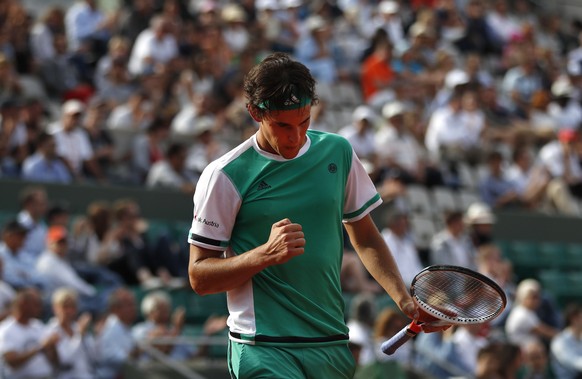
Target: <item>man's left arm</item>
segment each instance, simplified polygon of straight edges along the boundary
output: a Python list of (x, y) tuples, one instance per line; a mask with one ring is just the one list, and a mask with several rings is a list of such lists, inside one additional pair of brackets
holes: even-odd
[(362, 219), (344, 224), (352, 244), (365, 267), (374, 278), (386, 291), (396, 303), (401, 310), (410, 318), (415, 318), (416, 306), (409, 294), (407, 285), (404, 282), (394, 259), (388, 247), (369, 214)]

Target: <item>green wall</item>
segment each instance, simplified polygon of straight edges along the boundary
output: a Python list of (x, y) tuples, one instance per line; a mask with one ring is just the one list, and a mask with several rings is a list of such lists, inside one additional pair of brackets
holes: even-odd
[[(66, 185), (49, 184), (45, 185), (50, 201), (64, 201), (68, 203), (73, 214), (79, 214), (84, 213), (88, 204), (97, 200), (113, 201), (123, 198), (132, 198), (140, 204), (143, 216), (150, 219), (180, 222), (190, 222), (192, 215), (192, 197), (176, 191), (110, 186), (97, 186), (88, 184)], [(554, 216), (531, 212), (498, 212), (494, 232), (497, 239), (502, 240), (524, 240), (536, 242), (555, 242), (582, 243), (582, 218)], [(18, 194), (25, 186), (38, 184), (12, 180), (0, 180), (0, 212), (16, 212), (18, 208)]]
[(11, 180), (0, 180), (0, 212), (16, 212), (19, 208), (18, 199), (19, 193), (24, 187), (32, 185), (37, 186), (41, 185), (46, 189), (50, 202), (65, 202), (70, 206), (72, 214), (84, 214), (88, 205), (93, 201), (102, 200), (111, 202), (124, 198), (131, 198), (138, 202), (141, 208), (142, 215), (147, 218), (153, 219), (190, 222), (192, 215), (192, 197), (177, 191), (165, 190), (151, 190), (138, 187), (134, 188), (103, 185), (98, 186), (87, 184), (70, 185), (50, 184), (42, 184)]

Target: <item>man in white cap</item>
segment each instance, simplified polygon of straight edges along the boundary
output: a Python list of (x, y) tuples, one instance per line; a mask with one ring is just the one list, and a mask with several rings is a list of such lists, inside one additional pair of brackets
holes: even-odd
[(407, 43), (406, 36), (403, 25), (403, 21), (399, 13), (400, 7), (398, 2), (393, 0), (384, 0), (379, 3), (377, 9), (377, 15), (368, 25), (364, 25), (365, 34), (371, 37), (378, 28), (385, 29), (388, 34), (390, 40), (394, 46), (402, 45)]
[(464, 219), (468, 233), (475, 247), (476, 248), (493, 242), (493, 227), (496, 221), (496, 218), (490, 207), (486, 204), (481, 202), (476, 202), (469, 206), (465, 213)]
[(389, 177), (391, 173), (398, 172), (399, 177), (408, 183), (421, 183), (429, 185), (438, 184), (442, 184), (442, 176), (436, 167), (428, 166), (425, 158), (427, 154), (423, 146), (421, 146), (411, 132), (406, 128), (405, 115), (408, 111), (406, 105), (399, 101), (395, 101), (385, 104), (382, 109), (383, 124), (376, 134), (375, 139), (375, 146), (379, 161), (378, 162), (379, 168), (384, 171)]
[(99, 181), (105, 180), (104, 175), (96, 162), (91, 144), (88, 136), (84, 130), (80, 127), (82, 118), (85, 110), (85, 105), (79, 100), (72, 99), (65, 102), (62, 107), (62, 113), (60, 121), (55, 127), (54, 134), (56, 145), (57, 153), (63, 160), (75, 178), (78, 179), (85, 178), (84, 169)]
[(376, 158), (375, 135), (375, 124), (377, 120), (377, 116), (371, 107), (364, 105), (356, 107), (352, 115), (352, 123), (339, 130), (338, 133), (347, 139), (351, 144), (359, 158), (367, 161), (375, 165)]

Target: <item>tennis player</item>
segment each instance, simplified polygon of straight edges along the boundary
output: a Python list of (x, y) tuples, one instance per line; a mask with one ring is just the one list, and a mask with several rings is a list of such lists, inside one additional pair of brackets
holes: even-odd
[(260, 126), (256, 134), (208, 166), (201, 175), (194, 197), (193, 221), (189, 234), (190, 252), (189, 275), (192, 288), (201, 295), (226, 291), (229, 310), (228, 324), (230, 331), (228, 363), (233, 378), (351, 378), (355, 371), (355, 362), (348, 348), (348, 329), (344, 321), (344, 305), (340, 283), (340, 272), (343, 250), (342, 223), (365, 266), (407, 316), (414, 318), (417, 311), (388, 248), (368, 213), (381, 204), (381, 198), (348, 141), (338, 135), (309, 130), (311, 106), (317, 103), (314, 78), (304, 65), (281, 53), (273, 53), (248, 72), (244, 83), (248, 112)]

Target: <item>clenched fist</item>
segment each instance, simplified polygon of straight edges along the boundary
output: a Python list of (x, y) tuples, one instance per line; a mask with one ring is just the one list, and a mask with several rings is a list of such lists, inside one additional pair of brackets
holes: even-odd
[(293, 223), (287, 218), (273, 224), (269, 238), (265, 245), (264, 258), (268, 266), (284, 263), (294, 257), (304, 253), (305, 237), (300, 224)]

